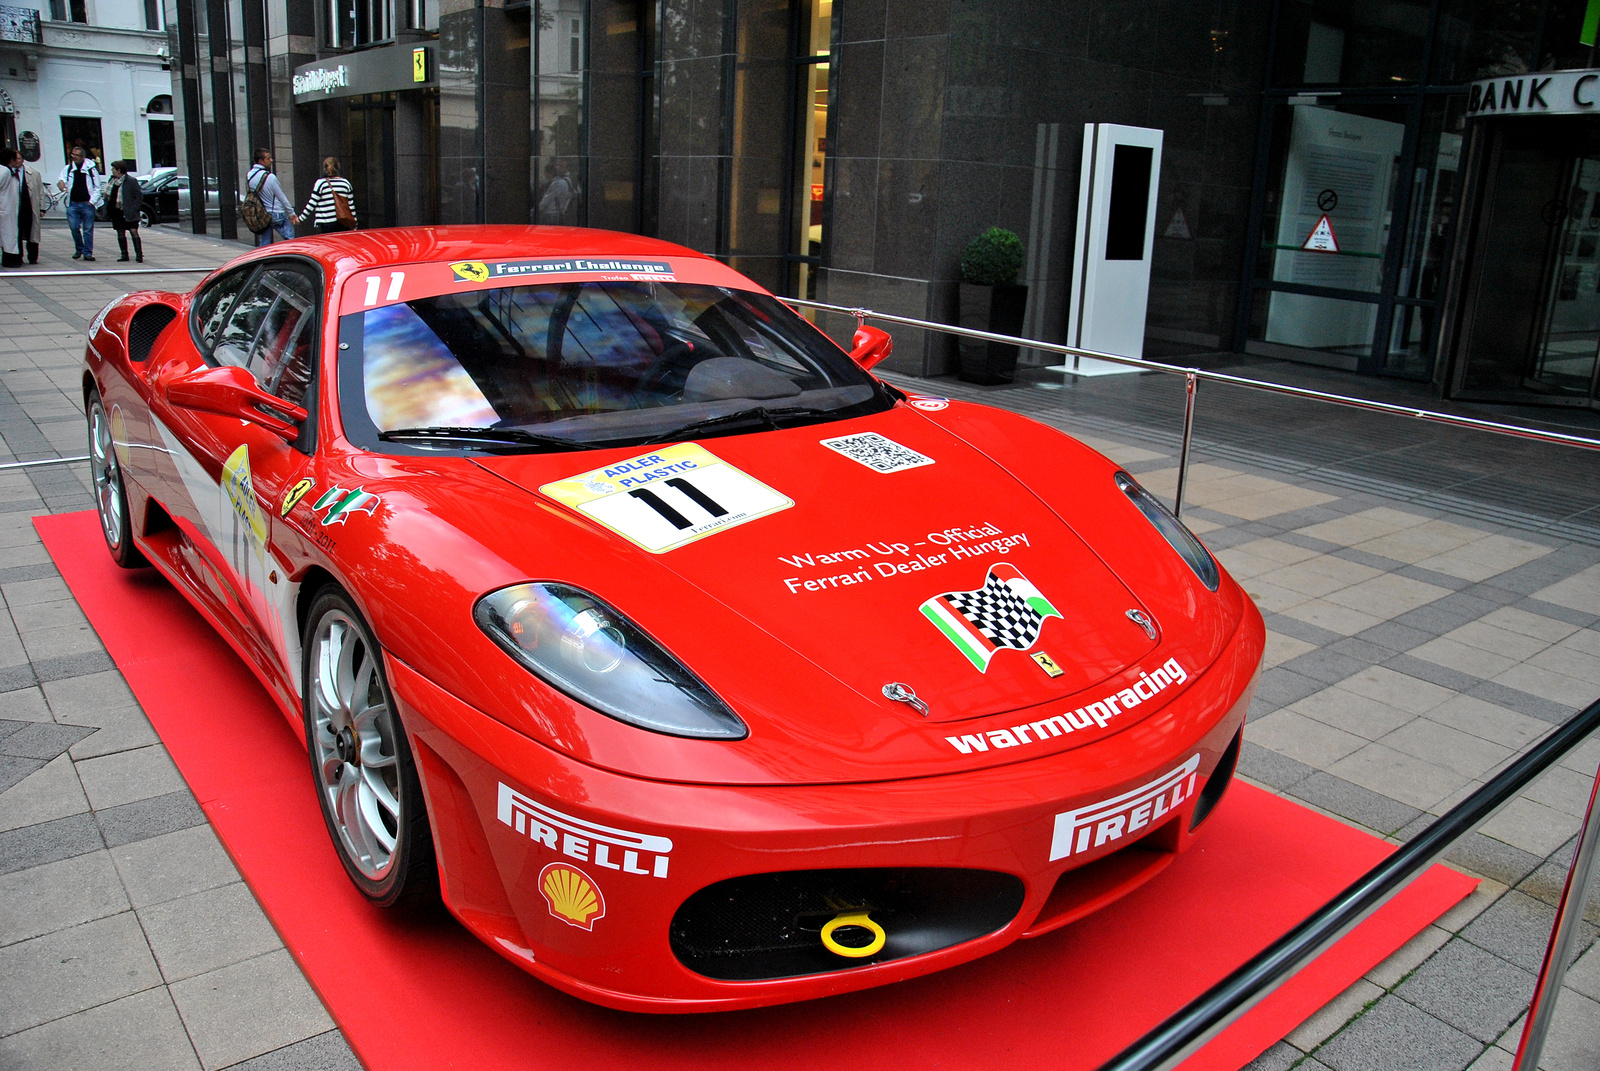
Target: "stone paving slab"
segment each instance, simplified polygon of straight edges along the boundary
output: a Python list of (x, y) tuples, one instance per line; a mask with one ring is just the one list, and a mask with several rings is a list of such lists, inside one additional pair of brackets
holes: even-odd
[[(1268, 654), (1240, 763), (1242, 777), (1379, 836), (1404, 841), (1600, 691), (1600, 465), (1592, 456), (1338, 410), (1269, 405), (1206, 389), (1185, 515), (1262, 606), (1269, 628)], [(358, 1064), (245, 887), (37, 540), (30, 516), (91, 505), (84, 466), (0, 473), (0, 1059), (0, 1067), (351, 1068)], [(1506, 1067), (1583, 805), (1600, 761), (1600, 742), (1589, 742), (1448, 856), (1452, 864), (1486, 879), (1476, 892), (1252, 1065), (1261, 1069)], [(0, 279), (0, 461), (82, 451), (79, 381), (83, 329), (120, 286), (107, 279), (8, 281)], [(1150, 376), (1052, 389), (983, 390), (953, 383), (905, 382), (922, 390), (1002, 404), (1068, 430), (1108, 453), (1160, 494), (1176, 486), (1176, 394)], [(1578, 1067), (1600, 1044), (1600, 894), (1592, 894), (1546, 1067)], [(214, 262), (238, 249), (158, 229), (146, 243), (151, 263)], [(1570, 497), (1547, 493), (1552, 470), (1574, 489)]]

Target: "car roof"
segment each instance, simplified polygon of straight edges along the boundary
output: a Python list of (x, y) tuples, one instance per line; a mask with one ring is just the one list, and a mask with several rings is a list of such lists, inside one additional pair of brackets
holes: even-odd
[(521, 225), (449, 225), (374, 229), (314, 236), (274, 243), (230, 262), (230, 267), (273, 256), (299, 254), (317, 260), (324, 267), (330, 285), (352, 273), (389, 264), (473, 260), (494, 260), (515, 257), (557, 257), (577, 255), (640, 256), (669, 256), (677, 258), (714, 259), (683, 246), (638, 235), (591, 228)]

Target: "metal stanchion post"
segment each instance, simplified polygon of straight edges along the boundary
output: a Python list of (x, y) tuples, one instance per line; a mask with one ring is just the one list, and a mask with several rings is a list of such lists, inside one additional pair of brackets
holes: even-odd
[(1600, 835), (1600, 771), (1597, 771), (1595, 784), (1560, 901), (1546, 954), (1532, 998), (1526, 1026), (1520, 1044), (1513, 1071), (1537, 1071), (1544, 1044), (1564, 979), (1569, 949), (1582, 917), (1588, 886), (1594, 874)]
[(1179, 466), (1173, 514), (1181, 519), (1193, 428), (1198, 379), (1194, 371), (1188, 371), (1186, 375), (1186, 393)]

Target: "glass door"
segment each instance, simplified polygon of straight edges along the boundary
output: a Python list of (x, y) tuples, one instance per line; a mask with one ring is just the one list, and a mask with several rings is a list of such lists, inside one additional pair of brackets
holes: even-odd
[(1424, 379), (1431, 375), (1443, 276), (1454, 229), (1464, 116), (1461, 96), (1305, 91), (1281, 98), (1270, 114), (1269, 166), (1261, 205), (1244, 344), (1247, 352), (1361, 372)]
[(1450, 388), (1453, 397), (1531, 404), (1598, 407), (1596, 383), (1600, 370), (1600, 119), (1578, 118), (1480, 120), (1480, 193), (1475, 207), (1469, 269), (1464, 285), (1457, 364)]
[(1600, 212), (1600, 157), (1586, 156), (1572, 160), (1565, 176), (1566, 198), (1554, 200), (1552, 206), (1566, 206), (1554, 243), (1552, 267), (1546, 280), (1541, 322), (1529, 375), (1536, 389), (1571, 396), (1592, 396), (1600, 333)]

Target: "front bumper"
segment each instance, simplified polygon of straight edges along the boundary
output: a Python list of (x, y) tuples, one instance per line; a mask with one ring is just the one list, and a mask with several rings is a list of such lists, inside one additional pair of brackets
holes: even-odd
[[(1188, 846), (1198, 803), (1202, 819), (1230, 778), (1261, 649), (1258, 635), (1236, 635), (1223, 658), (1167, 707), (1107, 739), (1041, 758), (947, 776), (861, 784), (751, 787), (652, 782), (583, 765), (492, 720), (391, 658), (390, 681), (416, 753), (435, 835), (444, 895), (450, 910), (487, 945), (552, 985), (587, 1000), (622, 1009), (663, 1012), (723, 1010), (814, 998), (917, 976), (973, 959), (1081, 917), (1136, 887)], [(881, 917), (889, 938), (883, 953), (858, 959), (816, 951), (755, 966), (702, 956), (717, 915), (683, 906), (698, 892), (742, 876), (829, 872), (844, 873), (836, 895), (811, 882), (809, 908), (815, 914), (818, 896), (842, 912), (883, 893), (863, 875), (889, 875), (902, 887), (919, 872), (967, 891), (969, 902), (918, 913), (901, 901)], [(896, 935), (897, 920), (922, 919), (921, 930)], [(727, 904), (759, 895), (732, 883)], [(785, 970), (783, 963), (804, 965), (788, 977), (748, 977)], [(951, 940), (941, 945), (925, 935), (942, 929)], [(687, 915), (700, 936), (685, 941)], [(798, 903), (786, 894), (759, 903)]]

